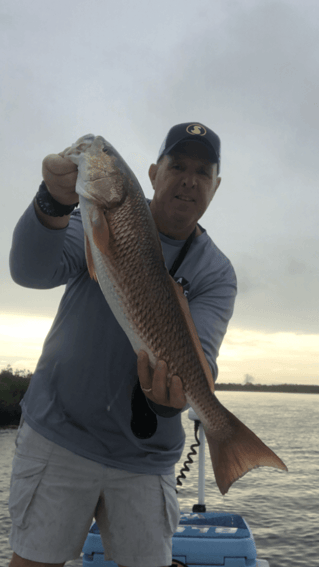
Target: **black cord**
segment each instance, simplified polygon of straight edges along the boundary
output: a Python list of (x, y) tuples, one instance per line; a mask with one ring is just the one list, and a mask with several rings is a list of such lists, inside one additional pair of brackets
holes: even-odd
[[(180, 479), (186, 479), (186, 477), (184, 473), (184, 471), (189, 472), (190, 469), (189, 469), (188, 465), (193, 464), (193, 460), (191, 456), (192, 455), (197, 455), (197, 450), (196, 452), (195, 447), (199, 447), (200, 445), (200, 441), (198, 436), (198, 432), (199, 428), (201, 422), (199, 420), (195, 420), (194, 423), (194, 433), (196, 441), (196, 443), (192, 444), (190, 447), (191, 450), (187, 455), (186, 461), (184, 463), (179, 475), (177, 476), (176, 481), (176, 482), (178, 486), (182, 486), (182, 483)], [(175, 489), (177, 494), (178, 494), (178, 490)]]

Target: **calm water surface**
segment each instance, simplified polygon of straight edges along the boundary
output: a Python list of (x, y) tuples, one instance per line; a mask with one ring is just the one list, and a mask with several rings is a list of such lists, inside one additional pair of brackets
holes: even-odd
[[(254, 535), (259, 558), (267, 559), (271, 567), (319, 567), (319, 448), (318, 444), (319, 414), (319, 396), (310, 394), (291, 394), (236, 392), (218, 392), (218, 396), (224, 405), (233, 412), (282, 458), (288, 467), (289, 473), (263, 468), (251, 472), (236, 483), (225, 497), (221, 496), (216, 486), (207, 449), (206, 454), (206, 510), (231, 512), (242, 515), (251, 527)], [(0, 430), (0, 565), (5, 567), (11, 555), (7, 539), (10, 528), (10, 520), (7, 507), (9, 492), (10, 474), (14, 448), (15, 430)], [(193, 504), (197, 502), (197, 457), (179, 491), (180, 508), (184, 510), (191, 510)], [(193, 440), (193, 422), (189, 421), (186, 412), (183, 421), (187, 437), (186, 447), (182, 459), (176, 467), (177, 475)], [(81, 560), (69, 562), (68, 566), (76, 567), (81, 565)]]

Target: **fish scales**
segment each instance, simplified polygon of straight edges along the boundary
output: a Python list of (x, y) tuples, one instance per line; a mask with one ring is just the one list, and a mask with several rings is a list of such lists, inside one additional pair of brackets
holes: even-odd
[[(119, 212), (112, 211), (106, 215), (110, 230), (110, 247), (112, 251), (112, 265), (118, 281), (118, 285), (127, 290), (125, 297), (126, 308), (138, 329), (140, 334), (153, 351), (157, 359), (164, 359), (168, 366), (169, 378), (175, 374), (183, 376), (192, 375), (197, 384), (202, 379), (204, 389), (208, 386), (192, 344), (181, 310), (171, 290), (171, 284), (167, 270), (162, 259), (162, 253), (157, 235), (151, 234), (148, 229), (149, 219), (142, 215), (145, 207), (138, 213), (138, 205), (129, 195)], [(185, 380), (185, 391), (191, 390), (192, 381)], [(136, 217), (141, 221), (138, 225), (135, 221)], [(154, 311), (154, 302), (159, 307)], [(165, 321), (165, 332), (162, 328)], [(137, 236), (132, 240), (132, 234)]]
[(288, 470), (280, 458), (251, 431), (219, 402), (214, 393), (214, 381), (191, 317), (187, 301), (178, 285), (171, 278), (166, 268), (157, 229), (142, 190), (133, 173), (113, 147), (100, 136), (87, 135), (76, 142), (66, 156), (79, 166), (76, 190), (79, 195), (85, 238), (87, 263), (91, 277), (95, 277), (116, 318), (131, 342), (136, 353), (144, 349), (149, 355), (150, 363), (153, 368), (158, 360), (165, 360), (168, 368), (168, 383), (174, 374), (180, 377), (187, 400), (196, 412), (204, 427), (217, 484), (224, 495), (233, 483), (250, 470), (259, 466), (270, 466), (284, 470)]

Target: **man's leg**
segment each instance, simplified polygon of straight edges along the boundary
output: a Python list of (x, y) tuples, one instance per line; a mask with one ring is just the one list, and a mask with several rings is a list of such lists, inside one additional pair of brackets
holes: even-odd
[(62, 567), (66, 564), (64, 563), (55, 564), (49, 563), (42, 563), (32, 561), (25, 559), (24, 559), (15, 553), (14, 552), (10, 563), (8, 567)]
[(172, 562), (172, 538), (178, 526), (180, 514), (175, 489), (175, 475), (149, 475), (130, 472), (117, 469), (105, 468), (103, 487), (100, 500), (95, 512), (95, 517), (100, 533), (105, 553), (105, 559), (111, 559), (120, 566), (131, 567), (148, 567), (171, 566)]
[(103, 477), (104, 466), (74, 454), (41, 436), (24, 423), (17, 438), (17, 447), (13, 464), (9, 504), (12, 525), (9, 541), (14, 554), (9, 567), (37, 567), (49, 565), (63, 566), (65, 562), (79, 557), (90, 527), (99, 498), (100, 490), (99, 477)]

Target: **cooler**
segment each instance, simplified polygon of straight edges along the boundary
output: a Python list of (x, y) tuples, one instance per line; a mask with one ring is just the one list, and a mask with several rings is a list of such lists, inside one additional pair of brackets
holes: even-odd
[[(182, 512), (179, 526), (172, 539), (173, 560), (181, 561), (190, 567), (202, 566), (209, 567), (221, 566), (226, 567), (270, 567), (267, 561), (257, 559), (256, 549), (252, 533), (248, 525), (240, 515), (221, 512), (206, 512), (205, 499), (205, 437), (203, 429), (194, 410), (190, 408), (188, 414), (189, 419), (198, 422), (199, 432), (199, 439), (195, 435), (198, 445), (192, 446), (190, 455), (196, 453), (192, 447), (199, 445), (198, 492), (198, 504), (193, 505), (193, 512)], [(103, 547), (97, 524), (93, 523), (83, 547), (83, 567), (117, 567), (117, 563), (104, 561)], [(188, 460), (184, 465), (193, 462)], [(181, 470), (190, 470), (186, 468)]]
[[(267, 567), (269, 563), (257, 559), (256, 549), (252, 533), (248, 525), (241, 516), (227, 513), (188, 513), (184, 512), (181, 516), (179, 527), (173, 537), (173, 559), (179, 560), (191, 567), (196, 566), (214, 567), (218, 566), (231, 567)], [(117, 567), (117, 564), (111, 561), (105, 562), (103, 554), (103, 548), (98, 528), (95, 522), (91, 528), (83, 548), (83, 567)]]

